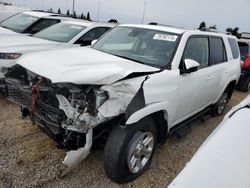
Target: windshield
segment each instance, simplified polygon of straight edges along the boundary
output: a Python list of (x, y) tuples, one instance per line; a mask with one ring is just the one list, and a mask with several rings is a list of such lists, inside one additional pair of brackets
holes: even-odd
[(136, 28), (130, 27), (118, 26), (112, 30), (100, 39), (93, 47), (95, 49), (111, 54), (128, 59), (133, 60), (140, 63), (149, 65), (159, 67), (165, 66), (170, 64), (176, 48), (177, 46), (179, 35), (167, 32), (155, 30), (146, 29), (142, 28)]
[(12, 30), (16, 32), (21, 33), (35, 22), (39, 19), (39, 18), (22, 13), (15, 15), (7, 19), (2, 22), (1, 22), (0, 26), (1, 26), (8, 29)]
[(86, 27), (78, 25), (66, 23), (59, 23), (37, 33), (38, 34), (32, 35), (35, 37), (44, 39), (59, 42), (68, 42), (72, 39), (82, 31), (86, 28)]

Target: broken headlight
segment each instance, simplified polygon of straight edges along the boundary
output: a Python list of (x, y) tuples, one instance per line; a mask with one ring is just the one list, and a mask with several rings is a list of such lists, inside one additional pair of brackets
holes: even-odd
[(0, 59), (9, 60), (14, 60), (19, 58), (19, 56), (20, 58), (22, 54), (20, 53), (0, 53)]
[(92, 86), (78, 86), (70, 84), (58, 84), (56, 85), (60, 87), (56, 89), (55, 93), (61, 95), (63, 95), (68, 101), (72, 107), (76, 109), (79, 114), (88, 113), (92, 115), (94, 115), (97, 113), (97, 109), (108, 99), (108, 93)]
[(107, 91), (97, 90), (95, 90), (96, 98), (96, 108), (98, 108), (109, 98), (108, 93)]

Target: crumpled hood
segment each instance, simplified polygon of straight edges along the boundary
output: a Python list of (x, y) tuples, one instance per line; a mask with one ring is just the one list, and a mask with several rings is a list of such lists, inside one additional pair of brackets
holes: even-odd
[(50, 79), (54, 83), (62, 83), (87, 84), (94, 84), (98, 85), (109, 84), (113, 83), (133, 73), (152, 72), (157, 71), (160, 69), (149, 66), (137, 63), (133, 61), (128, 60), (105, 53), (96, 50), (91, 48), (85, 47), (79, 48), (74, 48), (57, 50), (49, 51), (37, 52), (25, 55), (17, 62), (19, 64), (25, 68), (37, 74)]
[(47, 40), (37, 38), (23, 35), (19, 34), (15, 35), (11, 35), (1, 36), (0, 34), (0, 52), (7, 52), (5, 53), (12, 52), (21, 52), (38, 50), (46, 48), (51, 46), (55, 46), (59, 44), (58, 42), (55, 42)]

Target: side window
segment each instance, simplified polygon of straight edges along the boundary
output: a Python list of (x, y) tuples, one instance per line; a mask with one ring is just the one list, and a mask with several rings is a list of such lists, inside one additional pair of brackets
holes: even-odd
[(210, 62), (212, 65), (224, 62), (228, 61), (227, 60), (225, 48), (222, 38), (216, 37), (211, 37), (210, 40), (210, 49), (211, 53)]
[(206, 37), (193, 37), (189, 39), (186, 45), (186, 47), (183, 56), (183, 60), (186, 59), (192, 59), (200, 63), (200, 68), (206, 67), (208, 66), (209, 56), (209, 45), (208, 38)]
[(55, 24), (60, 22), (60, 20), (54, 19), (41, 19), (41, 20), (34, 24), (29, 28), (30, 31), (28, 33), (34, 34), (42, 30)]
[(88, 39), (93, 40), (99, 39), (104, 33), (110, 29), (109, 27), (97, 27), (99, 28), (95, 28), (89, 31), (82, 36), (76, 43), (77, 44), (84, 39)]
[(239, 47), (241, 56), (241, 60), (244, 61), (245, 61), (246, 57), (247, 58), (249, 53), (248, 53), (249, 51), (249, 47), (247, 43), (243, 42), (238, 42)]
[(233, 56), (233, 58), (236, 59), (239, 57), (239, 51), (238, 47), (237, 42), (236, 40), (232, 38), (228, 38), (228, 40)]

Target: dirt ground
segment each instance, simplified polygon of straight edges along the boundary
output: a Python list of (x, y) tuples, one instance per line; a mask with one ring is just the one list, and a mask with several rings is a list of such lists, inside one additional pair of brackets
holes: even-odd
[[(183, 138), (179, 139), (172, 137), (163, 145), (158, 146), (151, 165), (150, 169), (134, 182), (123, 185), (118, 185), (110, 181), (105, 175), (102, 164), (103, 151), (95, 149), (84, 162), (62, 179), (58, 178), (59, 169), (60, 165), (63, 160), (65, 155), (64, 151), (56, 148), (54, 142), (50, 139), (28, 120), (23, 120), (19, 119), (19, 107), (9, 102), (5, 98), (0, 98), (0, 187), (75, 187), (125, 187), (164, 187), (170, 183), (174, 178), (184, 167), (202, 143), (208, 136), (219, 124), (224, 116), (208, 119), (204, 122), (197, 121), (193, 122), (192, 131)], [(225, 113), (235, 105), (245, 98), (250, 93), (244, 93), (236, 91), (233, 96), (226, 109)]]

